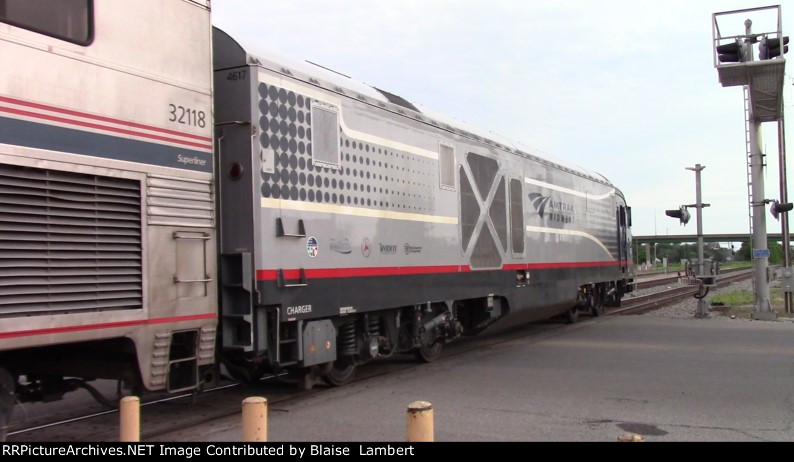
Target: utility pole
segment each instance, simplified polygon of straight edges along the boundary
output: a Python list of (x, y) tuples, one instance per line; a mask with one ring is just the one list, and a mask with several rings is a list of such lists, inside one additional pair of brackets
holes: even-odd
[[(705, 271), (704, 250), (703, 230), (702, 217), (702, 209), (710, 204), (702, 204), (701, 181), (701, 172), (707, 167), (697, 164), (694, 168), (688, 167), (686, 169), (695, 172), (696, 178), (696, 204), (693, 205), (697, 210), (696, 216), (697, 224), (697, 239), (698, 271), (698, 275), (703, 275), (707, 272)], [(706, 294), (705, 285), (701, 282), (698, 292), (698, 308), (697, 317), (702, 318), (708, 317), (708, 310), (705, 299)]]

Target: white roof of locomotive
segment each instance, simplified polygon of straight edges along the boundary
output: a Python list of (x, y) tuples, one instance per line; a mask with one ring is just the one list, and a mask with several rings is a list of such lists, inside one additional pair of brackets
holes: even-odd
[(538, 150), (521, 143), (471, 125), (422, 106), (414, 105), (418, 112), (406, 105), (392, 102), (380, 91), (374, 87), (358, 81), (346, 75), (311, 62), (298, 60), (280, 53), (258, 43), (248, 47), (229, 37), (237, 43), (247, 56), (248, 64), (257, 64), (272, 70), (310, 83), (338, 93), (338, 88), (347, 96), (377, 103), (381, 106), (407, 116), (457, 133), (462, 136), (472, 137), (476, 140), (517, 154), (526, 156), (558, 168), (575, 173), (601, 183), (612, 185), (603, 175), (555, 158), (547, 153), (537, 154)]

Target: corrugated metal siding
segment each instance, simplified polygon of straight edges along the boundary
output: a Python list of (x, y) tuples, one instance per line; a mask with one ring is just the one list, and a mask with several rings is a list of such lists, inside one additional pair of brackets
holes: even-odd
[(140, 309), (142, 305), (141, 187), (139, 181), (0, 164), (0, 316), (103, 310)]
[(209, 180), (200, 180), (178, 179), (153, 175), (149, 175), (147, 179), (147, 213), (149, 225), (207, 228), (214, 228), (214, 210), (212, 200), (212, 186)]

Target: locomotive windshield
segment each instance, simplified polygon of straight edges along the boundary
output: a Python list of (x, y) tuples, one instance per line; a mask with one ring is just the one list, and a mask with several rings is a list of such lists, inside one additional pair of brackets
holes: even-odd
[(92, 0), (0, 0), (0, 21), (19, 27), (67, 41), (79, 44), (86, 45), (90, 42), (92, 35), (91, 18)]

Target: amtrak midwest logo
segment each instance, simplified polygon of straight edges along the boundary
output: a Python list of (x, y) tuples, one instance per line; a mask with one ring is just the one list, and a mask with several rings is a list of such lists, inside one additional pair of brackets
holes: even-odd
[(551, 196), (544, 196), (538, 193), (530, 193), (528, 196), (539, 217), (547, 221), (566, 224), (574, 222), (575, 216), (575, 211), (572, 204), (557, 200), (552, 200)]

